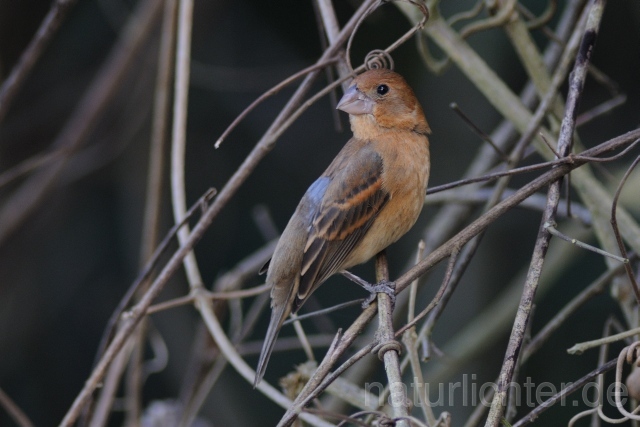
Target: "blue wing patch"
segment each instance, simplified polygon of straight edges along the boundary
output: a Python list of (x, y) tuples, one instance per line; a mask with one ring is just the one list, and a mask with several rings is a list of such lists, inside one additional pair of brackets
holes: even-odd
[(306, 193), (307, 195), (314, 204), (319, 204), (321, 201), (326, 191), (331, 180), (329, 177), (320, 177), (310, 186)]
[(310, 203), (311, 208), (308, 212), (308, 220), (311, 222), (314, 216), (322, 202), (324, 196), (329, 185), (332, 179), (328, 177), (321, 177), (311, 184), (311, 185), (306, 192), (305, 197)]

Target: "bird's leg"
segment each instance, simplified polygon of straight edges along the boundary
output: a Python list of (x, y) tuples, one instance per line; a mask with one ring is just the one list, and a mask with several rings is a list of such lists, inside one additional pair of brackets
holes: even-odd
[(373, 285), (367, 283), (367, 285), (362, 287), (366, 290), (370, 292), (370, 294), (367, 299), (363, 302), (362, 307), (365, 308), (369, 306), (377, 297), (377, 293), (385, 293), (390, 297), (392, 306), (393, 308), (395, 305), (396, 293), (396, 289), (395, 282), (384, 280)]
[(370, 295), (363, 301), (362, 306), (364, 308), (368, 307), (376, 298), (378, 293), (385, 293), (391, 298), (392, 306), (395, 306), (395, 283), (390, 281), (384, 280), (375, 284), (370, 283), (348, 271), (345, 270), (340, 273), (350, 280), (357, 284), (370, 293)]

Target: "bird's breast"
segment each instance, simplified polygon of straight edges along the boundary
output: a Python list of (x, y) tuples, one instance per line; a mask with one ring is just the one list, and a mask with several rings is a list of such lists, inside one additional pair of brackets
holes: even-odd
[(390, 150), (384, 153), (383, 187), (389, 194), (389, 199), (379, 213), (362, 241), (349, 257), (343, 268), (348, 268), (366, 261), (388, 246), (396, 241), (408, 231), (415, 223), (422, 209), (428, 181), (430, 169), (429, 147), (427, 138), (421, 135), (413, 134), (410, 139), (399, 140), (378, 148), (379, 151)]

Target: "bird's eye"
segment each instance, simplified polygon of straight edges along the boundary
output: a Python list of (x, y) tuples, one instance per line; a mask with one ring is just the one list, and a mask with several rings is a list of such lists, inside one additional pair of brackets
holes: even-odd
[(383, 84), (382, 84), (377, 87), (377, 93), (380, 95), (384, 95), (389, 91), (389, 87), (387, 85)]

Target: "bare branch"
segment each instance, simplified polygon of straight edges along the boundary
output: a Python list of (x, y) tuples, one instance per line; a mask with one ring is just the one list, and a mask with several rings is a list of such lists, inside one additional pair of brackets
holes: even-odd
[(51, 8), (45, 17), (36, 33), (7, 78), (5, 79), (0, 88), (0, 122), (2, 122), (13, 100), (30, 73), (32, 69), (48, 45), (69, 12), (75, 4), (77, 0), (56, 0), (51, 6)]

